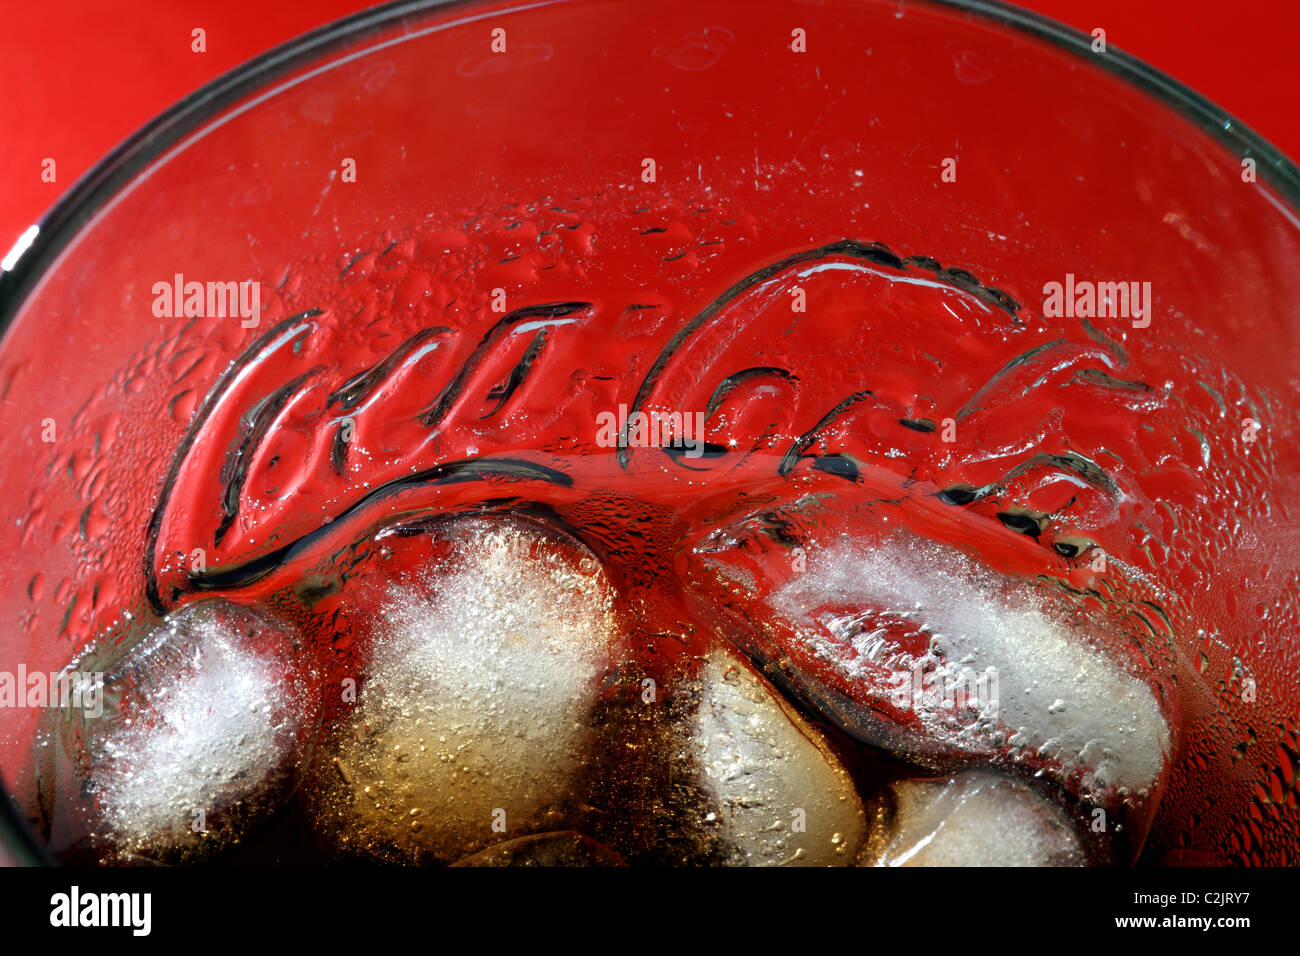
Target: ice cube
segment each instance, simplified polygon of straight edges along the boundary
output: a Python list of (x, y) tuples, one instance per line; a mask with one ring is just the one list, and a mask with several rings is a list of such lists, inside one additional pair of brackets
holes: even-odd
[(600, 680), (613, 665), (619, 632), (612, 613), (613, 590), (598, 560), (576, 541), (523, 519), (470, 518), (444, 526), (456, 549), (448, 560), (429, 570), (423, 587), (389, 591), (383, 621), (376, 627), (367, 678), (350, 725), (334, 741), (334, 757), (314, 782), (313, 816), (323, 839), (339, 851), (398, 862), (454, 861), (491, 844), (546, 829), (562, 829), (573, 818), (591, 735), (589, 722)]
[(865, 813), (850, 776), (823, 736), (787, 704), (749, 663), (723, 647), (710, 653), (701, 676), (700, 702), (689, 730), (688, 753), (692, 756), (698, 782), (721, 821), (718, 836), (725, 847), (724, 861), (733, 865), (848, 865), (854, 863), (865, 839)]
[[(1135, 790), (1151, 785), (1162, 773), (1170, 746), (1169, 730), (1151, 687), (1113, 662), (1046, 607), (1040, 595), (1025, 587), (1007, 586), (956, 549), (896, 537), (873, 548), (840, 541), (823, 548), (808, 547), (808, 571), (790, 580), (774, 598), (774, 609), (796, 622), (808, 640), (828, 658), (852, 669), (855, 661), (844, 658), (829, 617), (819, 614), (819, 607), (868, 606), (878, 615), (905, 616), (933, 635), (923, 681), (903, 669), (896, 674), (899, 687), (920, 686), (925, 690), (907, 697), (930, 734), (951, 736), (953, 745), (962, 746), (961, 732), (1005, 730), (1013, 745), (1032, 752), (1047, 746), (1052, 756), (1067, 766), (1081, 764), (1096, 789), (1123, 785)], [(962, 721), (944, 706), (944, 688), (971, 689), (970, 702), (979, 705)], [(1090, 757), (1106, 754), (1105, 763), (1089, 763)]]
[(874, 866), (1082, 866), (1088, 861), (1078, 836), (1067, 815), (1023, 782), (984, 771), (969, 771), (948, 778), (900, 780), (890, 785), (876, 799), (875, 823), (865, 860)]
[[(263, 613), (218, 600), (205, 600), (177, 610), (158, 628), (108, 651), (116, 660), (104, 667), (104, 715), (77, 715), (83, 749), (79, 763), (90, 802), (92, 843), (109, 847), (108, 854), (120, 862), (192, 862), (236, 843), (251, 826), (273, 813), (291, 787), (316, 718), (318, 694), (286, 628)], [(102, 666), (93, 653), (80, 667), (88, 672)]]

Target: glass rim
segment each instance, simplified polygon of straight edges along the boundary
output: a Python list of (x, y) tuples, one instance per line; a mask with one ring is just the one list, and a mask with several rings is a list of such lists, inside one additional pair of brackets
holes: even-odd
[[(245, 61), (176, 102), (125, 139), (83, 175), (14, 243), (8, 270), (0, 266), (0, 336), (4, 335), (30, 291), (82, 226), (96, 214), (130, 178), (211, 117), (249, 93), (266, 86), (320, 55), (435, 11), (473, 5), (479, 0), (393, 0), (309, 31)], [(1105, 53), (1092, 52), (1093, 36), (1055, 20), (1001, 0), (898, 0), (901, 7), (910, 2), (958, 11), (1017, 29), (1079, 56), (1136, 87), (1177, 112), (1240, 157), (1256, 159), (1258, 171), (1300, 217), (1300, 169), (1290, 158), (1245, 124), (1186, 85), (1135, 56), (1108, 44)], [(566, 0), (542, 0), (517, 6), (552, 6)]]
[[(240, 64), (182, 98), (132, 133), (86, 172), (16, 241), (9, 269), (0, 268), (0, 336), (5, 335), (28, 296), (52, 264), (85, 224), (135, 175), (218, 112), (324, 54), (436, 11), (476, 5), (480, 0), (392, 0), (297, 36)], [(1300, 168), (1271, 143), (1193, 89), (1144, 61), (1108, 43), (1104, 54), (1092, 52), (1093, 36), (1046, 16), (1000, 0), (898, 0), (900, 7), (910, 3), (958, 11), (1010, 27), (1079, 56), (1136, 87), (1177, 112), (1241, 158), (1255, 158), (1259, 173), (1300, 216)], [(21, 865), (58, 865), (58, 861), (41, 844), (0, 781), (0, 845)], [(567, 0), (520, 1), (515, 7), (557, 6)]]

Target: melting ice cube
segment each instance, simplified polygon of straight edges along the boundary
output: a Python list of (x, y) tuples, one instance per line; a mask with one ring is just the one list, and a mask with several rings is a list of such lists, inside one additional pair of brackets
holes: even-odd
[[(895, 540), (874, 548), (845, 543), (809, 550), (808, 572), (792, 579), (775, 597), (775, 608), (797, 623), (808, 639), (834, 661), (842, 652), (833, 625), (816, 609), (830, 605), (867, 607), (877, 614), (905, 616), (932, 634), (929, 689), (947, 684), (974, 687), (977, 695), (985, 691), (970, 675), (995, 675), (996, 708), (979, 700), (984, 733), (991, 716), (1005, 731), (1012, 746), (1084, 768), (1094, 787), (1126, 786), (1135, 790), (1151, 785), (1162, 774), (1170, 744), (1168, 727), (1150, 687), (1121, 668), (1050, 612), (1028, 587), (1010, 589), (964, 555), (936, 544)], [(912, 696), (919, 717), (933, 734), (953, 733), (951, 714), (940, 711), (942, 694), (927, 693)], [(909, 674), (902, 670), (896, 676), (905, 684)]]
[(309, 680), (286, 629), (262, 614), (224, 601), (210, 600), (189, 605), (170, 616), (162, 626), (108, 652), (117, 660), (97, 666), (93, 653), (81, 667), (82, 671), (104, 666), (105, 711), (101, 717), (80, 716), (80, 768), (91, 803), (92, 843), (111, 846), (111, 853), (123, 861), (193, 861), (234, 843), (256, 822), (272, 813), (291, 785), (316, 714)]
[(325, 840), (339, 850), (401, 862), (453, 861), (492, 843), (544, 829), (560, 829), (570, 819), (591, 733), (588, 722), (601, 678), (613, 664), (617, 633), (612, 613), (613, 591), (598, 561), (580, 545), (524, 520), (473, 518), (446, 526), (457, 550), (444, 566), (429, 569), (426, 589), (393, 590), (373, 644), (370, 667), (351, 726), (337, 739), (332, 766), (313, 787), (314, 819)]
[(1082, 866), (1087, 859), (1074, 828), (1063, 812), (1021, 781), (982, 771), (969, 771), (943, 780), (902, 780), (890, 785), (878, 800), (879, 807), (867, 857), (876, 866)]

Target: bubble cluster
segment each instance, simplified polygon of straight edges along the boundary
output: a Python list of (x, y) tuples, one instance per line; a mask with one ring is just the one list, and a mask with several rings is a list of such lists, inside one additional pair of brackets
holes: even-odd
[(577, 543), (524, 521), (467, 519), (447, 527), (455, 548), (443, 566), (429, 569), (424, 588), (391, 589), (374, 636), (369, 670), (352, 719), (339, 736), (336, 754), (317, 782), (313, 816), (328, 840), (340, 852), (403, 862), (452, 861), (505, 838), (562, 827), (575, 811), (572, 800), (585, 765), (585, 749), (591, 737), (589, 718), (601, 678), (615, 661), (617, 630), (611, 611), (614, 593), (599, 563)]
[(118, 862), (191, 862), (227, 848), (275, 811), (292, 786), (316, 718), (309, 674), (298, 656), (291, 634), (258, 611), (211, 599), (188, 606), (168, 617), (159, 628), (142, 632), (137, 639), (88, 658), (81, 669), (95, 671), (109, 655), (117, 658), (103, 668), (106, 707), (102, 716), (64, 713), (77, 726), (72, 741), (75, 772), (88, 799), (91, 841)]

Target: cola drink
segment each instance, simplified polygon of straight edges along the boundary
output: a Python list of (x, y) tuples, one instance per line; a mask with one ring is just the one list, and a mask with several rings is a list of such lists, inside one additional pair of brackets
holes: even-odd
[[(1297, 233), (1286, 178), (1245, 182), (1238, 154), (1199, 128), (1193, 104), (1167, 104), (1039, 39), (923, 4), (899, 19), (892, 3), (796, 7), (814, 46), (800, 48), (779, 12), (717, 4), (718, 26), (687, 30), (670, 2), (634, 31), (615, 5), (590, 3), (579, 23), (554, 24), (532, 9), (501, 13), (502, 50), (489, 30), (386, 24), (312, 48), (264, 90), (231, 89), (119, 194), (78, 237), (11, 279), (15, 316), (0, 353), (4, 415), (42, 474), (5, 473), (3, 518), (17, 568), (0, 600), (15, 635), (5, 653), (35, 673), (89, 676), (99, 713), (71, 700), (2, 709), (5, 780), (44, 849), (66, 861), (123, 864), (223, 862), (465, 864), (937, 865), (1294, 862), (1296, 571), (1288, 490), (1299, 472), (1293, 415)], [(93, 314), (97, 330), (48, 360), (52, 335)], [(603, 57), (612, 45), (638, 58), (652, 82)], [(1059, 148), (1043, 117), (1060, 117), (1071, 147)]]

